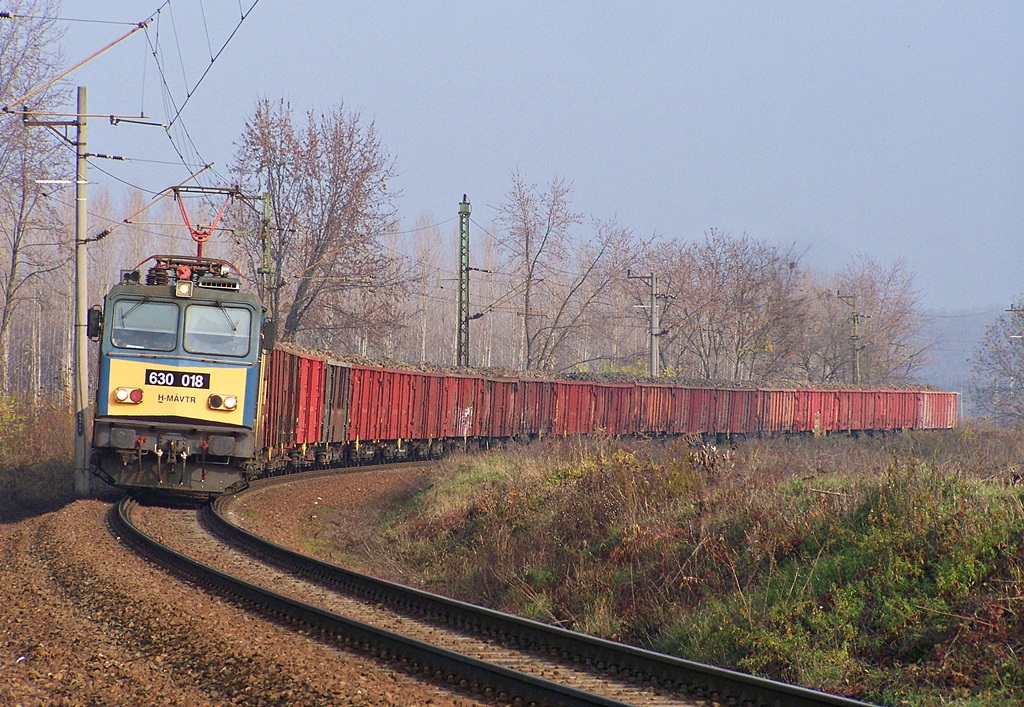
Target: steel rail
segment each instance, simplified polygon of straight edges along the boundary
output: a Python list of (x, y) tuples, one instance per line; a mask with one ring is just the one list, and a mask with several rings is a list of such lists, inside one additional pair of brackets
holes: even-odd
[[(203, 510), (206, 522), (220, 535), (258, 558), (307, 577), (327, 587), (364, 597), (399, 610), (415, 613), (457, 629), (497, 638), (504, 643), (514, 643), (529, 650), (558, 656), (637, 683), (650, 682), (687, 693), (695, 697), (714, 696), (765, 705), (792, 705), (796, 707), (869, 707), (868, 703), (659, 653), (603, 639), (481, 607), (366, 575), (296, 552), (258, 536), (232, 522), (226, 515), (231, 504), (246, 494), (242, 493), (220, 497)], [(293, 481), (281, 478), (261, 480), (259, 484), (264, 487)]]
[(276, 620), (298, 626), (331, 638), (338, 644), (378, 656), (382, 659), (406, 662), (417, 672), (477, 693), (508, 700), (519, 699), (524, 703), (557, 707), (628, 707), (625, 703), (572, 688), (473, 658), (383, 629), (377, 628), (294, 599), (227, 574), (176, 551), (146, 534), (133, 523), (131, 513), (137, 502), (126, 496), (111, 513), (111, 526), (128, 542), (144, 554), (172, 571), (222, 595), (233, 602), (258, 609)]

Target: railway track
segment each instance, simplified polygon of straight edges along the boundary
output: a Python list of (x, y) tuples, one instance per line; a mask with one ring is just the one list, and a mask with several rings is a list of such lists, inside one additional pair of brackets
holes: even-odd
[[(225, 497), (197, 511), (175, 511), (175, 529), (160, 542), (133, 521), (135, 505), (127, 500), (116, 509), (119, 531), (147, 554), (178, 573), (245, 606), (261, 611), (331, 642), (371, 654), (414, 673), (452, 684), (463, 691), (524, 705), (689, 705), (739, 704), (760, 705), (860, 705), (864, 703), (650, 652), (489, 610), (366, 576), (302, 555), (261, 539), (228, 520), (233, 497)], [(202, 554), (204, 562), (189, 555)], [(209, 539), (214, 533), (223, 543)]]

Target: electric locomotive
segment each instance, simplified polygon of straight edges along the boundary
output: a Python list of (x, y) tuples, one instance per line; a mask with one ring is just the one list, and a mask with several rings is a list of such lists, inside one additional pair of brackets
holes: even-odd
[(255, 465), (263, 328), (265, 312), (258, 296), (241, 292), (239, 274), (228, 262), (214, 258), (155, 255), (143, 281), (140, 269), (124, 272), (119, 283), (108, 292), (103, 307), (90, 310), (89, 335), (100, 342), (99, 378), (93, 430), (92, 463), (98, 474), (114, 486), (148, 491), (164, 496), (206, 497), (242, 488)]

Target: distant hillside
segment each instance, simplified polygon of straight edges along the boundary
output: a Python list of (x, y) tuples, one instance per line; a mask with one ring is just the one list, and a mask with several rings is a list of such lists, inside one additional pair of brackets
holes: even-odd
[(931, 362), (920, 370), (917, 377), (919, 382), (936, 386), (944, 390), (962, 392), (962, 413), (966, 416), (974, 415), (968, 389), (970, 360), (984, 332), (1005, 309), (993, 306), (988, 308), (967, 310), (930, 310), (925, 312), (924, 340), (931, 344), (928, 353)]

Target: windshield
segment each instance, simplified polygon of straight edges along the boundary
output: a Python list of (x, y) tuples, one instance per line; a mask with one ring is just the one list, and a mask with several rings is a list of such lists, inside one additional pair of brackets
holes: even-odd
[(190, 353), (244, 356), (250, 351), (251, 312), (248, 308), (198, 304), (187, 306), (185, 313), (184, 348)]
[(142, 300), (121, 300), (114, 303), (111, 342), (115, 347), (124, 348), (169, 351), (173, 350), (177, 343), (178, 317), (178, 308), (174, 303), (162, 302), (150, 302)]

